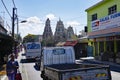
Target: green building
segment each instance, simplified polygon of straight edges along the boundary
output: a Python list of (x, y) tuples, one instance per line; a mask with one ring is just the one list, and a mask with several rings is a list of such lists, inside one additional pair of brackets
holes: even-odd
[(118, 0), (101, 0), (100, 2), (92, 6), (85, 10), (87, 13), (87, 23), (88, 33), (88, 37), (89, 39), (93, 39), (93, 41), (88, 43), (93, 46), (93, 55), (95, 56), (99, 56), (103, 54), (107, 54), (106, 57), (107, 59), (105, 60), (110, 60), (109, 58), (116, 58), (117, 56), (120, 52), (120, 1)]

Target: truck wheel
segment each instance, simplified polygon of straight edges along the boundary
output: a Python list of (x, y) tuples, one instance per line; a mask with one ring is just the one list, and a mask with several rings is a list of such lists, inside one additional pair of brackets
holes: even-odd
[(48, 77), (44, 77), (47, 79), (45, 80), (49, 80)]
[(44, 76), (43, 80), (48, 80), (48, 77)]
[(41, 73), (41, 78), (45, 78), (45, 74), (44, 76), (45, 72), (43, 70)]

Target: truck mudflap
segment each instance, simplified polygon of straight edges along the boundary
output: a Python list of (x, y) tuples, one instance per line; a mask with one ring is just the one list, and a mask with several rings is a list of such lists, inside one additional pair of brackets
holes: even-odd
[(102, 68), (100, 69), (91, 70), (83, 71), (69, 72), (62, 74), (62, 80), (111, 80), (111, 74), (109, 69), (108, 68), (106, 69), (104, 68), (103, 70)]

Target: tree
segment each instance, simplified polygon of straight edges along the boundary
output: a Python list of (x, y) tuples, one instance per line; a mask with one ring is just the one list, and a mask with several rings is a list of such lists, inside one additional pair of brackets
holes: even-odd
[(18, 42), (22, 42), (22, 38), (20, 34), (15, 34), (15, 38)]
[(77, 35), (73, 35), (72, 38), (72, 40), (78, 40), (78, 39)]
[(34, 42), (35, 38), (35, 35), (31, 34), (26, 35), (23, 39), (23, 43), (30, 42)]

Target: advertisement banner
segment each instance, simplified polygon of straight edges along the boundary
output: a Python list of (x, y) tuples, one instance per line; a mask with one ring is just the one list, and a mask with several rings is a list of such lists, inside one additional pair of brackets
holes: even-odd
[(110, 15), (97, 20), (91, 22), (91, 26), (92, 28), (91, 27), (92, 31), (96, 31), (104, 29), (115, 28), (116, 27), (120, 27), (120, 12), (116, 13)]

